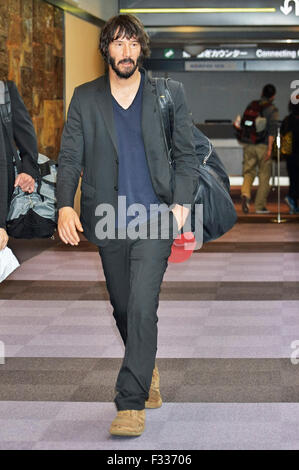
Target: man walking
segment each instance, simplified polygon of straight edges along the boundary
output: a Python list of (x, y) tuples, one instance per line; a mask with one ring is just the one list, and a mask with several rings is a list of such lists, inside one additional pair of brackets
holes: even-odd
[[(278, 122), (278, 110), (273, 104), (276, 92), (274, 85), (269, 84), (264, 86), (260, 100), (251, 102), (245, 112), (242, 121), (244, 128), (244, 135), (249, 137), (251, 141), (244, 146), (243, 167), (243, 184), (241, 189), (242, 209), (244, 213), (248, 213), (251, 196), (251, 188), (258, 169), (259, 185), (255, 199), (255, 212), (258, 214), (265, 214), (270, 212), (266, 207), (267, 199), (270, 189), (269, 181), (271, 174), (271, 156), (273, 143), (277, 132)], [(261, 131), (259, 132), (259, 125), (261, 125)], [(263, 129), (263, 119), (265, 123)]]
[[(182, 204), (192, 204), (198, 182), (199, 166), (194, 147), (191, 119), (187, 107), (182, 84), (171, 80), (169, 85), (175, 104), (175, 122), (173, 132), (173, 157), (175, 164), (173, 183), (164, 140), (158, 100), (153, 82), (141, 65), (142, 59), (149, 56), (149, 39), (140, 21), (132, 15), (119, 15), (108, 20), (101, 33), (99, 47), (108, 67), (106, 75), (76, 88), (69, 108), (67, 121), (63, 132), (59, 163), (57, 187), (59, 216), (58, 227), (60, 237), (66, 243), (76, 245), (80, 242), (77, 231), (83, 231), (87, 238), (98, 246), (115, 320), (125, 346), (125, 355), (117, 379), (115, 400), (117, 415), (110, 427), (111, 434), (122, 435), (141, 435), (145, 425), (145, 408), (161, 407), (162, 401), (159, 389), (159, 373), (155, 363), (157, 347), (157, 313), (160, 289), (174, 237), (183, 228), (190, 211)], [(123, 233), (131, 224), (136, 204), (144, 209), (139, 218), (137, 227), (152, 228), (154, 220), (158, 221), (158, 237), (135, 238)], [(111, 222), (105, 216), (111, 207), (117, 212), (114, 234), (104, 238), (103, 227)], [(81, 171), (83, 169), (80, 221), (73, 207), (74, 197)], [(169, 217), (170, 225), (165, 238), (164, 221)], [(119, 203), (121, 198), (125, 200), (125, 205)], [(158, 204), (162, 204), (162, 210), (157, 210)]]

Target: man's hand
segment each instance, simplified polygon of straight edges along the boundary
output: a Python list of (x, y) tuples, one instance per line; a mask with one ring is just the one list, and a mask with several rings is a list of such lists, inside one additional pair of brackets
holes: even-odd
[(271, 157), (272, 153), (271, 149), (270, 152), (268, 149), (265, 154), (265, 158), (264, 156), (265, 161), (269, 160)]
[(77, 245), (80, 241), (79, 234), (78, 236), (77, 230), (83, 233), (83, 228), (79, 219), (78, 215), (72, 207), (64, 207), (59, 210), (58, 227), (58, 232), (61, 239), (64, 243), (73, 245)]
[(275, 138), (274, 136), (270, 135), (268, 137), (268, 141), (267, 150), (264, 157), (265, 161), (269, 160), (271, 158), (273, 145)]
[(2, 228), (0, 228), (0, 251), (4, 249), (6, 246), (8, 242), (8, 236), (6, 230)]
[(34, 190), (35, 180), (29, 175), (25, 173), (21, 173), (16, 177), (15, 181), (14, 186), (15, 187), (19, 186), (20, 187), (22, 191), (32, 193)]
[(184, 225), (188, 216), (190, 209), (181, 205), (177, 204), (172, 208), (174, 209), (171, 209), (174, 214), (174, 216), (176, 219), (178, 226), (178, 227), (179, 232)]

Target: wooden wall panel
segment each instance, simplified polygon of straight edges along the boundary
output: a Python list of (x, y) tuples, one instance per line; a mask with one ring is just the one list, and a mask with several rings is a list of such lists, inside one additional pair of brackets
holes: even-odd
[(63, 11), (41, 0), (1, 0), (0, 5), (0, 79), (9, 79), (15, 82), (31, 116), (38, 136), (39, 151), (52, 158), (57, 158), (59, 151), (61, 135), (64, 121), (63, 106), (64, 58), (63, 35)]

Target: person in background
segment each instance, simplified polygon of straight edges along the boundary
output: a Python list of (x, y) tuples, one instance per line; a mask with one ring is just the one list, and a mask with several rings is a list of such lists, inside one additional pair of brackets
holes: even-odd
[(288, 174), (290, 183), (288, 195), (285, 197), (285, 201), (289, 207), (290, 211), (290, 214), (299, 214), (298, 200), (299, 198), (299, 99), (297, 104), (290, 101), (289, 106), (289, 115), (285, 117), (281, 125), (281, 152), (285, 154)]
[[(15, 177), (13, 158), (13, 153), (9, 139), (3, 122), (2, 111), (0, 114), (0, 207), (0, 250), (4, 249), (8, 242), (8, 236), (6, 230), (6, 220), (10, 203), (14, 188), (18, 186), (25, 192), (33, 193), (35, 181), (39, 174), (39, 169), (37, 164), (38, 152), (37, 140), (32, 121), (24, 103), (13, 81), (7, 81), (11, 104), (12, 121), (11, 125), (12, 127), (11, 131), (20, 154), (22, 162), (22, 172)], [(7, 106), (2, 102), (0, 106)]]
[(272, 148), (277, 131), (278, 123), (278, 109), (274, 106), (273, 102), (275, 98), (276, 90), (273, 84), (266, 84), (263, 89), (261, 98), (259, 102), (262, 110), (262, 115), (266, 120), (266, 126), (264, 138), (257, 143), (247, 143), (244, 147), (243, 170), (243, 184), (241, 190), (241, 195), (242, 209), (244, 213), (248, 213), (251, 196), (251, 188), (258, 168), (259, 186), (256, 194), (255, 203), (255, 212), (258, 214), (265, 214), (270, 212), (266, 207), (266, 203), (270, 188), (269, 182), (271, 174), (271, 160)]

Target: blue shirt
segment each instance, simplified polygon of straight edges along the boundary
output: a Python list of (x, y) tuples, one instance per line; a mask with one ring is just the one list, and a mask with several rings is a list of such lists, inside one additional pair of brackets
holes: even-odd
[[(142, 98), (144, 82), (144, 73), (141, 72), (141, 79), (138, 91), (134, 99), (129, 108), (125, 109), (112, 96), (114, 119), (116, 131), (119, 161), (118, 170), (118, 196), (126, 196), (126, 213), (129, 206), (134, 203), (142, 204), (146, 207), (147, 213), (146, 219), (149, 219), (150, 204), (161, 204), (154, 191), (147, 162), (143, 140), (141, 127), (142, 105)], [(125, 214), (119, 213), (120, 222), (119, 226), (127, 225), (130, 221), (140, 214), (137, 212), (132, 216), (128, 216), (124, 219)], [(119, 223), (116, 219), (116, 227)]]

